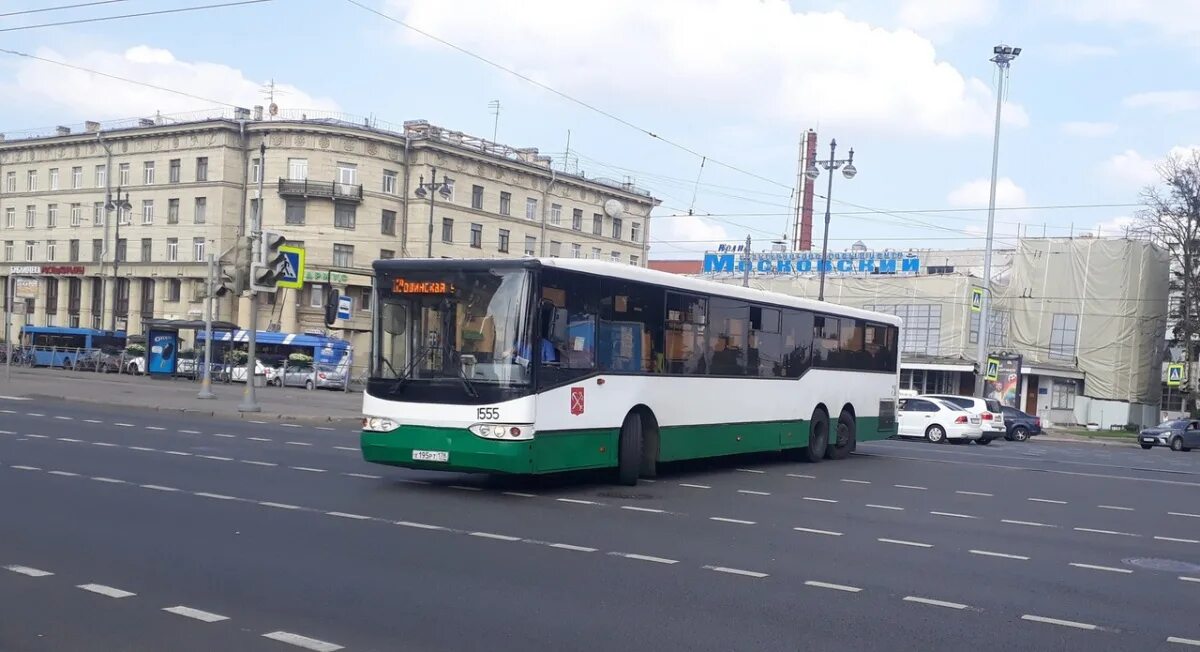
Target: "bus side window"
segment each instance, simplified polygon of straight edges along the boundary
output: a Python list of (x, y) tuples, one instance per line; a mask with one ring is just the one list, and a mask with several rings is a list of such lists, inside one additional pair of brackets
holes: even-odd
[(708, 299), (701, 297), (668, 292), (666, 304), (666, 343), (665, 350), (666, 372), (672, 374), (705, 374), (707, 370), (705, 337), (707, 318)]
[(655, 286), (612, 279), (602, 279), (601, 284), (601, 307), (597, 341), (597, 360), (600, 370), (636, 373), (661, 373), (661, 368), (658, 361), (661, 357), (663, 337), (663, 291)]
[[(598, 278), (545, 268), (541, 273), (540, 321), (538, 337), (544, 336), (550, 347), (543, 346), (540, 382), (544, 385), (557, 385), (590, 373), (596, 366), (597, 321), (600, 304), (600, 282)], [(553, 355), (547, 358), (552, 349)]]
[(813, 325), (814, 315), (810, 312), (798, 310), (785, 310), (783, 314), (782, 329), (782, 354), (783, 358), (779, 375), (794, 378), (800, 377), (813, 364), (812, 357), (814, 329)]
[(783, 359), (780, 327), (781, 315), (778, 309), (750, 306), (750, 335), (747, 347), (747, 375), (768, 377), (775, 376), (783, 376), (782, 363)]
[(814, 367), (828, 368), (836, 367), (837, 363), (839, 347), (839, 322), (838, 318), (815, 315), (813, 325), (813, 345), (814, 349), (813, 362)]

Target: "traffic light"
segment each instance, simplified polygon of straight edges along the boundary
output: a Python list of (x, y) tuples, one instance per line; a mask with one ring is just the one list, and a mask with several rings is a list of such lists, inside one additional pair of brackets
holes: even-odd
[(340, 298), (340, 293), (335, 289), (331, 288), (326, 292), (324, 309), (325, 311), (324, 320), (327, 327), (332, 327), (337, 320), (338, 306)]
[(297, 270), (293, 269), (292, 259), (280, 249), (285, 246), (287, 241), (283, 234), (277, 232), (265, 231), (261, 235), (260, 250), (260, 263), (253, 264), (251, 270), (250, 286), (253, 291), (274, 292), (279, 281), (285, 279), (291, 279), (297, 277)]
[(236, 279), (222, 269), (218, 274), (212, 294), (217, 297), (221, 297), (232, 292), (236, 292)]

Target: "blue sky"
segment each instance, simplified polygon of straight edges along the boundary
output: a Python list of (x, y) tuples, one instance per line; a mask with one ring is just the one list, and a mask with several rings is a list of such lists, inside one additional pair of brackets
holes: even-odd
[[(1098, 208), (1000, 210), (996, 231), (1009, 242), (1021, 223), (1054, 236), (1091, 230), (1114, 236), (1130, 220), (1140, 187), (1154, 180), (1153, 163), (1200, 142), (1200, 4), (1191, 0), (880, 0), (876, 1), (640, 0), (359, 0), (364, 4), (514, 69), (661, 137), (656, 139), (354, 6), (345, 0), (275, 0), (261, 5), (0, 33), (1, 46), (234, 104), (263, 103), (257, 88), (272, 77), (287, 91), (276, 99), (283, 108), (336, 110), (398, 123), (418, 118), (488, 138), (494, 129), (488, 102), (500, 100), (499, 141), (562, 156), (570, 132), (571, 151), (586, 174), (634, 179), (664, 201), (651, 227), (653, 257), (693, 257), (715, 240), (777, 237), (787, 228), (799, 137), (806, 128), (818, 128), (822, 153), (833, 136), (844, 150), (854, 146), (858, 177), (835, 179), (831, 249), (840, 250), (861, 237), (870, 247), (967, 247), (980, 245), (986, 212), (936, 210), (986, 207), (995, 80), (990, 47), (1002, 41), (1025, 48), (1012, 68), (1001, 144), (999, 205), (1008, 208), (1100, 204)], [(0, 131), (10, 134), (88, 119), (107, 120), (204, 109), (212, 104), (0, 54)], [(102, 6), (0, 18), (0, 28), (204, 4), (210, 0), (127, 0)], [(0, 14), (71, 2), (8, 0)], [(667, 143), (662, 138), (709, 158), (708, 162)]]

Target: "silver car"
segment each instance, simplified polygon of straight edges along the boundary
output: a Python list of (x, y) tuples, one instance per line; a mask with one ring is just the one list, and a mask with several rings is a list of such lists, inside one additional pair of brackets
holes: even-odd
[(333, 365), (289, 362), (283, 367), (282, 371), (275, 376), (274, 383), (279, 386), (303, 387), (310, 390), (318, 388), (342, 390), (345, 385), (345, 376)]

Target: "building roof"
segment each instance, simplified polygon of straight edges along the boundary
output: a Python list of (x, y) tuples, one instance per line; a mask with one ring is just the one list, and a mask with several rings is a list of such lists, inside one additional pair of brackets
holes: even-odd
[(703, 265), (703, 261), (699, 260), (649, 260), (647, 266), (651, 269), (664, 272), (676, 274), (698, 274), (702, 272)]

